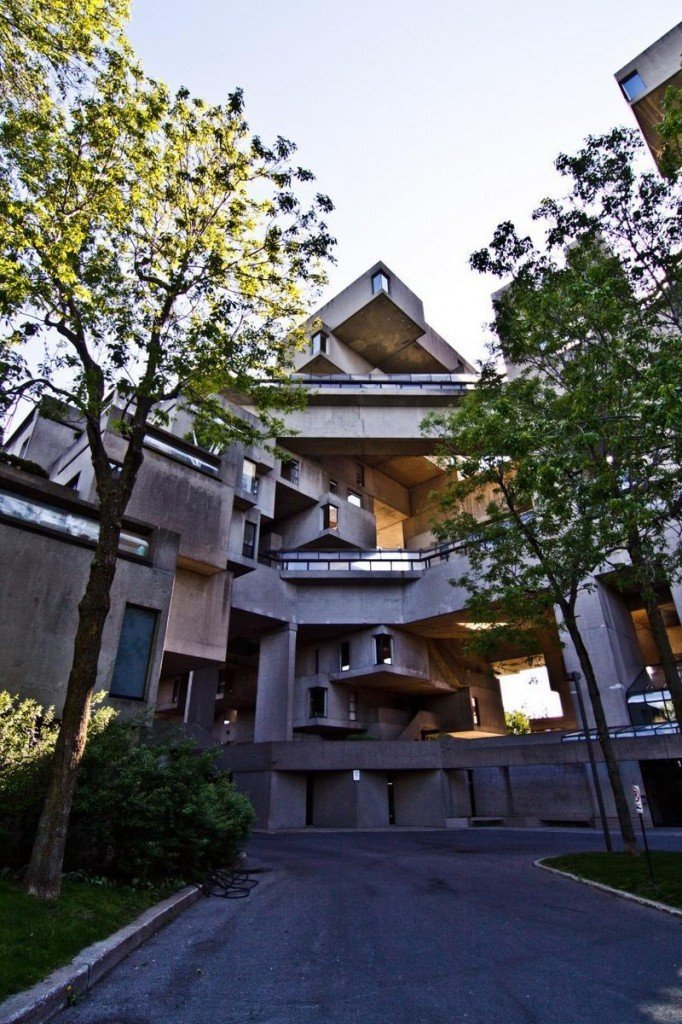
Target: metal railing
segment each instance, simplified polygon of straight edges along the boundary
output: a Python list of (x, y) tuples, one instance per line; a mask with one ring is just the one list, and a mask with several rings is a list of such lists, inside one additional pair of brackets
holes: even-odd
[(469, 374), (410, 374), (406, 373), (381, 376), (350, 374), (323, 375), (297, 374), (292, 377), (295, 382), (307, 388), (332, 389), (355, 388), (378, 390), (408, 388), (436, 390), (462, 394), (474, 389), (476, 377)]
[[(608, 728), (610, 738), (628, 738), (645, 737), (651, 735), (665, 735), (676, 734), (681, 731), (676, 721), (663, 723), (642, 725), (627, 725)], [(586, 737), (585, 731), (577, 731), (563, 734), (560, 742), (585, 741)], [(598, 740), (598, 734), (596, 729), (590, 729), (589, 738), (594, 741)]]
[(466, 545), (462, 542), (448, 542), (425, 549), (413, 551), (402, 549), (356, 549), (268, 551), (261, 554), (261, 561), (287, 572), (383, 572), (410, 572), (421, 571), (434, 565), (447, 562), (454, 553), (462, 551)]

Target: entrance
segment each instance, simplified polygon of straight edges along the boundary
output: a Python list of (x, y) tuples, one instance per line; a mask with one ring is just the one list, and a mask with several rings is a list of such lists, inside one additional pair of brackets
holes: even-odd
[(682, 759), (664, 759), (658, 760), (641, 761), (640, 766), (653, 822), (657, 827), (670, 827), (682, 825)]

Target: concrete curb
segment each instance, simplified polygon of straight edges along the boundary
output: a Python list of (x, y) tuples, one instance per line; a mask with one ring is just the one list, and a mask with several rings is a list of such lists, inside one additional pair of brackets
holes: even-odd
[[(534, 866), (599, 890), (609, 893), (638, 904), (666, 912), (677, 917), (682, 917), (682, 910), (660, 902), (652, 900), (621, 890), (606, 885), (550, 866), (544, 863), (542, 858), (534, 862)], [(0, 1024), (5, 1023), (0, 1020)]]
[(84, 993), (130, 953), (196, 901), (201, 895), (199, 888), (190, 886), (148, 909), (132, 922), (107, 938), (84, 949), (67, 965), (54, 971), (41, 982), (31, 988), (10, 997), (0, 1004), (0, 1024), (42, 1024), (68, 1005), (70, 1001)]

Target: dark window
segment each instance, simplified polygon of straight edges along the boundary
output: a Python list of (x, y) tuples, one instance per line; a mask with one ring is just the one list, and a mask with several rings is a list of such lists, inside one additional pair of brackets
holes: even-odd
[(158, 612), (150, 609), (126, 605), (110, 688), (110, 696), (139, 700), (143, 700), (146, 692), (150, 663)]
[(68, 481), (65, 486), (70, 489), (74, 491), (78, 490), (79, 483), (80, 473), (78, 473)]
[(243, 556), (249, 558), (253, 558), (255, 554), (255, 550), (257, 527), (255, 523), (246, 521), (244, 525), (243, 543), (242, 552)]
[(388, 294), (390, 291), (390, 282), (388, 276), (382, 271), (378, 271), (371, 277), (372, 294), (376, 294), (380, 292), (384, 292)]
[(243, 461), (241, 485), (241, 489), (256, 496), (258, 489), (257, 466), (253, 461), (245, 458)]
[(327, 688), (323, 687), (311, 687), (309, 690), (309, 717), (314, 718), (327, 718)]
[(341, 671), (346, 671), (350, 669), (350, 645), (348, 641), (342, 641), (339, 646), (339, 662)]
[(357, 702), (358, 704), (357, 692), (351, 691), (348, 696), (348, 715), (349, 721), (353, 722), (357, 721)]
[(322, 506), (322, 529), (338, 529), (338, 507), (332, 504), (326, 504)]
[(333, 494), (338, 494), (338, 481), (336, 480), (330, 479), (329, 484), (329, 492)]
[(629, 102), (634, 102), (646, 92), (646, 86), (640, 74), (635, 70), (618, 83)]
[(365, 475), (364, 466), (361, 464), (356, 464), (356, 483), (361, 486), (364, 486), (365, 482)]
[(327, 350), (328, 335), (322, 331), (318, 331), (312, 336), (311, 343), (311, 349), (313, 354), (321, 353), (325, 354)]
[(378, 634), (374, 636), (375, 648), (375, 664), (392, 664), (392, 638), (390, 634)]
[(291, 460), (282, 463), (281, 475), (284, 480), (297, 484), (299, 483), (299, 462), (295, 460)]
[(173, 704), (177, 704), (179, 700), (181, 679), (179, 676), (173, 678), (172, 688), (171, 703)]
[(478, 698), (471, 696), (470, 701), (472, 716), (472, 721), (474, 726), (480, 726), (480, 710)]
[(358, 507), (362, 508), (362, 499), (361, 495), (349, 489), (347, 493), (347, 499), (349, 503)]
[(315, 649), (314, 656), (314, 670), (315, 674), (318, 674), (320, 670), (320, 653), (319, 649)]

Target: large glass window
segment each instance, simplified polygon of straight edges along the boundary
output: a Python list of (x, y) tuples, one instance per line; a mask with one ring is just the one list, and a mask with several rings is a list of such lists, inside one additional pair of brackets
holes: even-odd
[(322, 331), (318, 331), (312, 336), (311, 343), (311, 350), (313, 354), (323, 353), (322, 354), (327, 353), (328, 341), (328, 335)]
[(347, 501), (351, 504), (357, 507), (362, 507), (362, 499), (361, 495), (354, 491), (349, 489), (347, 493)]
[(299, 484), (299, 462), (293, 459), (282, 463), (281, 474), (282, 479), (295, 484)]
[(244, 525), (242, 553), (244, 557), (251, 558), (255, 557), (255, 548), (256, 542), (257, 526), (255, 523), (247, 521)]
[(202, 471), (207, 472), (216, 476), (220, 474), (219, 465), (208, 461), (208, 459), (199, 457), (186, 451), (181, 447), (150, 434), (145, 437), (144, 444), (145, 446)]
[(241, 489), (253, 495), (257, 495), (258, 489), (257, 466), (253, 461), (245, 458), (243, 461), (241, 484)]
[(392, 664), (392, 638), (390, 634), (382, 633), (374, 636), (375, 650), (375, 664)]
[(348, 671), (350, 668), (350, 645), (348, 641), (342, 641), (339, 646), (339, 666), (341, 671)]
[(376, 294), (380, 292), (389, 293), (390, 291), (390, 281), (388, 276), (382, 271), (378, 271), (371, 277), (372, 294)]
[[(0, 491), (0, 514), (24, 523), (44, 527), (76, 538), (96, 543), (99, 536), (99, 522), (60, 508), (23, 496), (5, 491)], [(119, 552), (145, 557), (149, 555), (150, 545), (148, 539), (138, 534), (122, 530), (119, 541)]]
[(142, 700), (145, 698), (158, 611), (131, 605), (126, 605), (110, 688), (110, 696), (135, 700)]
[(330, 503), (322, 506), (322, 528), (336, 530), (338, 529), (338, 507)]
[(628, 101), (633, 102), (635, 101), (646, 92), (646, 86), (640, 74), (635, 70), (628, 75), (619, 83)]
[(314, 718), (327, 718), (327, 700), (328, 692), (326, 687), (311, 687), (308, 692), (309, 696), (309, 717)]

